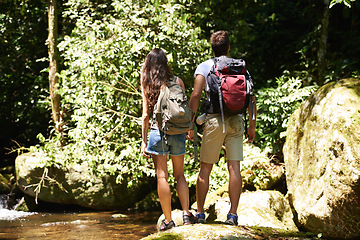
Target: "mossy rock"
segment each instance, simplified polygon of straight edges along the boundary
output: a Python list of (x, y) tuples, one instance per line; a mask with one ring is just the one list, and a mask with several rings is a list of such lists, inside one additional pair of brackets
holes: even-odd
[(344, 79), (337, 82), (330, 83), (322, 87), (308, 98), (292, 116), (288, 125), (286, 142), (283, 149), (288, 189), (301, 226), (308, 231), (322, 233), (324, 237), (343, 238), (353, 238), (360, 237), (360, 141), (360, 79)]
[(137, 184), (135, 184), (128, 188), (126, 180), (121, 183), (116, 182), (116, 175), (112, 175), (98, 176), (92, 173), (86, 161), (80, 164), (73, 164), (67, 167), (53, 166), (47, 167), (45, 164), (47, 160), (46, 156), (38, 154), (26, 153), (17, 157), (15, 163), (17, 182), (21, 191), (30, 196), (42, 201), (50, 203), (70, 205), (76, 205), (81, 207), (102, 210), (123, 210), (132, 207), (150, 192), (149, 183), (153, 179), (145, 179)]

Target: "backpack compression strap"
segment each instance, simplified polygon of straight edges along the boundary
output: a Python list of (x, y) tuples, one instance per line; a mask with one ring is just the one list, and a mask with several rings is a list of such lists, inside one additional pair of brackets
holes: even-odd
[(219, 76), (219, 84), (218, 89), (219, 99), (219, 103), (222, 120), (223, 132), (224, 134), (225, 132), (225, 125), (224, 112), (223, 107), (222, 94), (221, 83), (222, 73), (219, 72), (217, 67), (216, 62), (214, 62), (215, 74), (218, 78)]

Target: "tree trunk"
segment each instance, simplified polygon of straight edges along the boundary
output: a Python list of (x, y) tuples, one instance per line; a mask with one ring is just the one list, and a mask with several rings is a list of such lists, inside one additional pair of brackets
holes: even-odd
[(324, 4), (325, 4), (324, 10), (321, 22), (321, 26), (319, 40), (317, 55), (318, 65), (318, 72), (317, 81), (320, 86), (324, 84), (325, 80), (324, 78), (324, 74), (326, 69), (326, 54), (327, 50), (328, 30), (330, 12), (329, 5), (330, 0), (324, 0)]
[(49, 59), (49, 86), (50, 94), (52, 109), (52, 119), (54, 123), (56, 132), (60, 132), (60, 95), (57, 93), (58, 89), (59, 80), (58, 73), (59, 65), (57, 45), (58, 30), (57, 27), (57, 0), (48, 0), (48, 39), (47, 39)]

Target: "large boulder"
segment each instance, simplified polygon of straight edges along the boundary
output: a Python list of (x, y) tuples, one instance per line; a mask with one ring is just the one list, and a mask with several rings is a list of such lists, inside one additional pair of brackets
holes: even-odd
[(322, 233), (324, 237), (343, 238), (355, 238), (360, 237), (360, 140), (360, 79), (345, 79), (338, 82), (326, 84), (308, 98), (292, 116), (288, 125), (286, 142), (283, 149), (286, 173), (286, 178), (289, 194), (293, 201), (293, 205), (298, 215), (299, 224), (306, 230), (317, 233)]
[[(276, 191), (256, 191), (254, 192), (244, 192), (241, 196), (238, 212), (239, 216), (239, 225), (267, 227), (275, 229), (281, 229), (286, 231), (297, 232), (298, 230), (297, 226), (295, 225), (294, 218), (290, 205), (285, 197), (280, 192)], [(218, 218), (225, 220), (229, 208), (227, 208), (226, 212), (222, 212), (222, 218), (220, 213)]]
[(45, 167), (46, 158), (38, 154), (25, 153), (17, 157), (15, 163), (17, 183), (22, 191), (26, 194), (45, 202), (76, 205), (83, 207), (101, 210), (126, 209), (132, 206), (150, 191), (149, 187), (142, 187), (150, 182), (144, 181), (138, 185), (134, 185), (128, 189), (126, 181), (120, 184), (116, 182), (116, 176), (97, 176), (90, 171), (88, 164), (84, 162), (81, 164), (72, 164), (65, 168), (53, 166), (49, 167)]

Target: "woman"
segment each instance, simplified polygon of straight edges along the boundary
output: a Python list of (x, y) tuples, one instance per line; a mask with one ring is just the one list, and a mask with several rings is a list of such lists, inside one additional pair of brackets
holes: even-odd
[[(157, 188), (161, 206), (163, 212), (165, 217), (160, 227), (160, 231), (167, 230), (176, 226), (171, 217), (171, 194), (168, 182), (167, 155), (170, 154), (173, 167), (174, 176), (177, 183), (177, 192), (183, 211), (183, 219), (184, 225), (194, 223), (195, 219), (189, 209), (189, 192), (187, 183), (184, 174), (185, 137), (185, 133), (176, 135), (166, 135), (157, 128), (156, 124), (152, 121), (148, 145), (147, 141), (150, 117), (152, 117), (152, 113), (160, 91), (160, 88), (166, 84), (167, 80), (172, 78), (173, 74), (168, 64), (165, 53), (161, 49), (155, 48), (147, 55), (142, 69), (141, 78), (141, 84), (143, 104), (142, 121), (142, 152), (146, 158), (152, 157), (155, 167), (157, 179)], [(178, 77), (176, 82), (185, 90), (184, 82)], [(163, 140), (166, 136), (166, 141)]]

